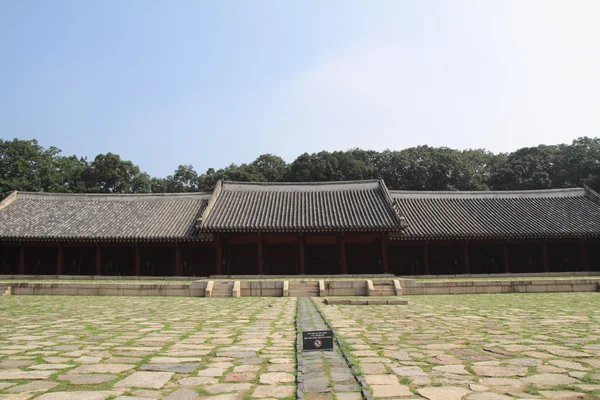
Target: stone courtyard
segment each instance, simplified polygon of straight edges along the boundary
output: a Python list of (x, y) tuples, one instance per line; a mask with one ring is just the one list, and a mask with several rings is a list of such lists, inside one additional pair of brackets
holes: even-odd
[[(296, 398), (296, 298), (223, 298), (28, 296), (5, 296), (0, 299), (0, 399), (82, 400), (201, 399), (234, 400)], [(448, 400), (459, 399), (600, 399), (600, 296), (596, 293), (560, 293), (435, 296), (405, 296), (410, 304), (372, 306), (324, 305), (319, 297), (312, 300), (344, 342), (344, 349), (368, 385), (368, 391), (376, 398)], [(360, 394), (337, 393), (334, 373), (323, 371), (332, 383), (305, 395), (307, 400), (335, 400), (360, 398)], [(346, 391), (357, 391), (347, 374), (339, 371)], [(331, 364), (332, 358), (325, 354), (323, 365)], [(313, 312), (305, 321), (316, 321), (317, 315)]]

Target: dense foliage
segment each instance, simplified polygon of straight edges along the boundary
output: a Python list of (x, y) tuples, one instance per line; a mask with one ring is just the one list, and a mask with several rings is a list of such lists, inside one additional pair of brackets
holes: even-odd
[(35, 140), (0, 140), (0, 195), (5, 197), (11, 190), (62, 192), (128, 193), (210, 191), (219, 179), (238, 181), (333, 181), (337, 180), (384, 179), (390, 189), (425, 190), (547, 189), (587, 185), (600, 192), (600, 138), (581, 137), (568, 145), (541, 146), (524, 148), (508, 154), (495, 154), (482, 150), (458, 150), (442, 147), (419, 146), (398, 151), (387, 150), (382, 152), (354, 149), (347, 151), (308, 153), (302, 154), (289, 164), (277, 156), (265, 153), (249, 164), (233, 165), (217, 170), (210, 168), (206, 173), (198, 174), (191, 165), (180, 165), (173, 174), (165, 178), (152, 178), (131, 162), (111, 153), (97, 155), (92, 162), (76, 156), (63, 156), (57, 147), (44, 148)]

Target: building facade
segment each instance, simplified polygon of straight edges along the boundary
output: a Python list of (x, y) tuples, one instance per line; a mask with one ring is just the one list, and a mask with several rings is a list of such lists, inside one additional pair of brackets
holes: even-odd
[(106, 195), (102, 194), (59, 194), (14, 192), (0, 203), (0, 275), (210, 276), (217, 275), (308, 275), (393, 273), (400, 276), (427, 275), (600, 271), (600, 196), (587, 188), (534, 191), (433, 192), (389, 191), (382, 180), (316, 183), (263, 183), (219, 182), (212, 193)]

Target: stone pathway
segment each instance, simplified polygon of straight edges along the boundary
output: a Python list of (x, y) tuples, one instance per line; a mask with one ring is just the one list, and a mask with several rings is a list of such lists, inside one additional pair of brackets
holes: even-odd
[(375, 398), (387, 398), (443, 400), (578, 399), (600, 399), (600, 293), (555, 293), (548, 294), (455, 295), (451, 296), (410, 296), (408, 306), (382, 305), (369, 306), (327, 305), (318, 302), (318, 306), (348, 346), (354, 363), (358, 364)]
[(210, 399), (220, 400), (295, 398), (295, 322), (296, 298), (240, 298), (236, 299), (112, 297), (16, 296), (2, 298), (0, 302), (0, 399), (81, 400), (103, 400), (107, 399), (130, 400), (158, 399), (173, 400)]
[[(335, 341), (334, 344), (334, 351), (321, 351), (303, 352), (298, 356), (302, 358), (302, 391), (306, 400), (358, 400), (362, 399), (360, 386), (352, 373)], [(323, 330), (329, 329), (309, 297), (298, 298), (298, 324), (302, 331)]]

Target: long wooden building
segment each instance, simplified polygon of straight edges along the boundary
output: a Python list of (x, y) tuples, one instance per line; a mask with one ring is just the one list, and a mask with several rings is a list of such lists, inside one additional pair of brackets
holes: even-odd
[(382, 180), (317, 183), (263, 183), (219, 182), (212, 193), (158, 194), (62, 194), (14, 192), (0, 203), (0, 274), (49, 275), (167, 276), (335, 274), (392, 273), (399, 275), (420, 275), (600, 271), (600, 196), (588, 188), (533, 191), (433, 192), (389, 191)]

